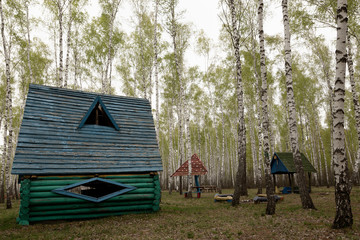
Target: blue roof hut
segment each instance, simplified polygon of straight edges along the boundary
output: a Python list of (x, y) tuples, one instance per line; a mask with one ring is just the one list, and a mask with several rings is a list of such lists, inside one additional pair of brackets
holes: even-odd
[(162, 171), (162, 163), (157, 143), (155, 129), (149, 101), (144, 99), (105, 95), (37, 85), (30, 85), (13, 165), (12, 174), (20, 175), (21, 187), (21, 202), (18, 223), (24, 225), (34, 222), (47, 220), (91, 218), (126, 214), (159, 211), (160, 189), (158, 171)]
[[(296, 169), (293, 157), (293, 153), (291, 152), (278, 152), (273, 155), (270, 165), (271, 167), (271, 174), (273, 174), (275, 186), (276, 184), (276, 180), (275, 175), (280, 174), (288, 174), (289, 178), (289, 182), (291, 187), (291, 191), (293, 191), (292, 182), (293, 182), (291, 179), (296, 172)], [(301, 158), (304, 171), (308, 173), (309, 179), (309, 190), (311, 190), (311, 174), (312, 172), (316, 173), (317, 171), (303, 153), (301, 153)]]

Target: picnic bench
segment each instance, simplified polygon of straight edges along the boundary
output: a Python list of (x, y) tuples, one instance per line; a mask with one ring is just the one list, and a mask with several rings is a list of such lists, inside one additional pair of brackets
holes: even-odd
[(216, 185), (205, 185), (201, 186), (193, 186), (194, 189), (196, 189), (200, 188), (201, 192), (216, 192), (217, 190), (217, 189)]

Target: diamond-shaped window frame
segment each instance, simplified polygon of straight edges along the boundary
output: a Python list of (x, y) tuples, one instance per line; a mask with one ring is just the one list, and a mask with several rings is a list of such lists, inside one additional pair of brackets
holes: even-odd
[[(59, 194), (68, 196), (85, 200), (98, 203), (111, 198), (125, 193), (136, 189), (136, 187), (129, 185), (127, 185), (113, 181), (101, 178), (96, 177), (94, 178), (88, 179), (80, 182), (68, 185), (64, 187), (58, 188), (51, 191), (58, 194)], [(71, 192), (66, 191), (73, 188), (88, 183), (92, 182), (95, 181), (101, 181), (110, 184), (112, 184), (123, 187), (125, 188), (98, 198), (89, 196), (87, 195), (83, 195)]]

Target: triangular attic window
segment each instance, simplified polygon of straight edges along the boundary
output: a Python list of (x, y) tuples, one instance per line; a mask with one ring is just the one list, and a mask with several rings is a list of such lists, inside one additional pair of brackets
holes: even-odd
[(100, 96), (97, 96), (94, 100), (92, 104), (84, 117), (80, 123), (78, 128), (82, 128), (84, 125), (88, 124), (105, 126), (109, 126), (114, 128), (119, 131), (119, 126), (117, 125), (115, 121), (110, 114), (106, 107), (102, 101)]

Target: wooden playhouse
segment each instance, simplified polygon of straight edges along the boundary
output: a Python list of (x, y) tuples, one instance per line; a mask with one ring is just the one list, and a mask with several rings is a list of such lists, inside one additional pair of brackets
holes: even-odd
[[(296, 169), (293, 157), (293, 153), (289, 152), (275, 152), (273, 156), (270, 164), (271, 168), (271, 174), (273, 174), (274, 184), (276, 187), (276, 180), (275, 175), (282, 174), (287, 174), (289, 179), (290, 189), (293, 189), (293, 182), (295, 181), (290, 179), (294, 178), (294, 174), (297, 172)], [(311, 192), (311, 173), (315, 173), (317, 172), (313, 165), (310, 162), (302, 152), (301, 154), (301, 158), (304, 171), (308, 173), (308, 177), (309, 189)]]
[(149, 101), (142, 99), (98, 94), (37, 85), (30, 85), (13, 165), (12, 174), (20, 175), (21, 187), (21, 202), (18, 220), (19, 224), (24, 225), (34, 222), (47, 220), (92, 218), (117, 215), (158, 211), (160, 199), (160, 188), (158, 171), (162, 171), (162, 163), (157, 143), (155, 129)]

